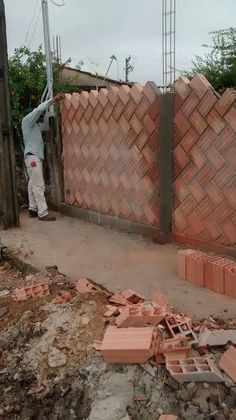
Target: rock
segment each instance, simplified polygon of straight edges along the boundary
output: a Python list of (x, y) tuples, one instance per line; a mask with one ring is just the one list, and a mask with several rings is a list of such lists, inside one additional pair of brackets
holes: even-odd
[(53, 348), (50, 352), (48, 356), (48, 363), (51, 368), (60, 367), (65, 365), (67, 360), (67, 358), (65, 354), (59, 350), (55, 348)]
[(201, 357), (201, 355), (197, 350), (193, 349), (191, 349), (188, 353), (188, 357), (190, 358)]
[[(182, 409), (181, 411), (181, 415), (183, 420), (194, 420), (192, 419), (200, 420), (199, 409), (195, 406), (191, 405), (186, 409)], [(204, 414), (201, 418), (204, 420)]]
[(195, 398), (194, 398), (192, 402), (197, 405), (198, 405), (201, 412), (205, 414), (208, 414), (209, 412), (209, 406), (207, 400), (207, 395), (203, 395), (203, 394)]
[(4, 307), (3, 307), (1, 308), (0, 309), (0, 318), (4, 316), (8, 311), (8, 308)]
[(178, 382), (174, 380), (171, 376), (167, 377), (165, 380), (165, 384), (172, 388), (172, 389), (176, 390), (180, 387), (179, 386)]
[(196, 395), (197, 391), (197, 387), (196, 386), (189, 389), (182, 389), (178, 390), (176, 394), (178, 398), (179, 399), (186, 402), (192, 401), (193, 399)]
[(203, 383), (203, 387), (206, 389), (210, 388), (209, 387), (209, 384), (207, 383)]
[(196, 383), (188, 383), (186, 387), (186, 389), (191, 390), (195, 388), (196, 388)]
[[(219, 413), (217, 413), (213, 415), (215, 416), (211, 417), (212, 418), (215, 420), (227, 420), (223, 413), (217, 412)], [(233, 420), (233, 417), (229, 418)]]
[(113, 371), (101, 376), (100, 381), (98, 385), (98, 392), (95, 400), (92, 402), (90, 416), (89, 414), (88, 420), (120, 420), (127, 416), (127, 407), (132, 405), (133, 399), (133, 385), (131, 382), (131, 375), (126, 375), (128, 374), (113, 372)]
[(161, 408), (158, 408), (157, 410), (158, 414), (162, 415), (164, 412)]
[(81, 319), (82, 326), (83, 324), (85, 326), (89, 324), (90, 320), (87, 316), (82, 316)]
[(218, 412), (219, 410), (218, 411), (218, 406), (211, 402), (209, 404), (209, 410), (210, 414), (215, 413), (213, 412)]
[(152, 366), (148, 363), (147, 363), (143, 365), (142, 364), (143, 369), (153, 377), (155, 377), (156, 379), (157, 374), (156, 376), (156, 372)]
[(10, 293), (11, 292), (7, 289), (4, 289), (0, 291), (0, 298), (3, 298), (9, 295)]

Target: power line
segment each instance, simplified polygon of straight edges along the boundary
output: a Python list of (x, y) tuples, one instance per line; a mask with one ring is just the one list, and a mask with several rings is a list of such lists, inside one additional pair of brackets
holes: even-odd
[(62, 2), (63, 3), (59, 4), (53, 0), (50, 0), (52, 4), (53, 4), (59, 7), (63, 7), (65, 4), (65, 0), (61, 0)]
[(36, 15), (38, 3), (38, 0), (36, 0), (34, 8), (34, 11), (33, 16), (29, 25), (26, 35), (25, 39), (22, 45), (24, 46), (25, 45), (31, 29), (34, 19)]
[(38, 12), (37, 18), (33, 32), (30, 40), (28, 44), (28, 48), (29, 48), (32, 41), (34, 37), (38, 26), (41, 9), (41, 7), (40, 5)]

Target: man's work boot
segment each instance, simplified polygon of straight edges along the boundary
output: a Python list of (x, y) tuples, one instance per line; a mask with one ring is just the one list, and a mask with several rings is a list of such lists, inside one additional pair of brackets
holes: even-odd
[(38, 217), (38, 215), (37, 211), (29, 210), (29, 217), (32, 218)]
[(41, 221), (55, 221), (56, 219), (56, 217), (52, 216), (48, 214), (49, 215), (47, 215), (43, 217), (39, 217), (37, 218)]

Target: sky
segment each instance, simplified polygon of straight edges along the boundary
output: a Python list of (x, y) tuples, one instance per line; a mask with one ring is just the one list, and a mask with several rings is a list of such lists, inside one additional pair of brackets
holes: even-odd
[[(117, 58), (118, 65), (114, 61), (109, 72), (109, 77), (124, 79), (125, 58), (130, 55), (135, 68), (129, 79), (143, 84), (149, 80), (155, 81), (158, 85), (162, 85), (162, 30), (161, 26), (162, 16), (162, 0), (53, 0), (59, 3), (65, 2), (64, 7), (58, 7), (49, 0), (50, 37), (57, 34), (61, 36), (62, 44), (62, 60), (72, 59), (71, 67), (83, 59), (84, 63), (83, 69), (94, 73), (105, 74), (110, 61), (110, 57), (114, 54)], [(192, 60), (196, 54), (202, 55), (206, 52), (202, 45), (211, 42), (211, 31), (235, 26), (236, 6), (236, 0), (176, 0), (176, 67), (178, 76), (178, 71), (190, 69)], [(40, 8), (41, 0), (5, 0), (7, 25), (8, 53), (11, 57), (15, 48), (26, 45), (35, 50), (43, 41), (42, 17)]]

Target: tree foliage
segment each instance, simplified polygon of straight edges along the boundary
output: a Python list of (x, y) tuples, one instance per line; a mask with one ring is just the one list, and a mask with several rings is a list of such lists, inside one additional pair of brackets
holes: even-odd
[(191, 76), (196, 73), (203, 73), (215, 89), (217, 91), (221, 92), (227, 88), (236, 88), (236, 28), (231, 28), (219, 30), (210, 33), (212, 36), (212, 44), (208, 45), (204, 44), (203, 47), (208, 48), (206, 49), (211, 50), (202, 57), (196, 56), (189, 76)]
[[(9, 79), (12, 102), (12, 117), (14, 136), (20, 144), (21, 134), (21, 122), (23, 117), (39, 104), (46, 85), (46, 69), (45, 58), (41, 45), (37, 51), (31, 51), (28, 47), (23, 47), (16, 49), (13, 56), (9, 58)], [(57, 60), (53, 60), (54, 93), (54, 94), (60, 91), (66, 92), (71, 91), (71, 86), (60, 83), (60, 71), (64, 66), (70, 62), (70, 58), (66, 63), (60, 64)]]

